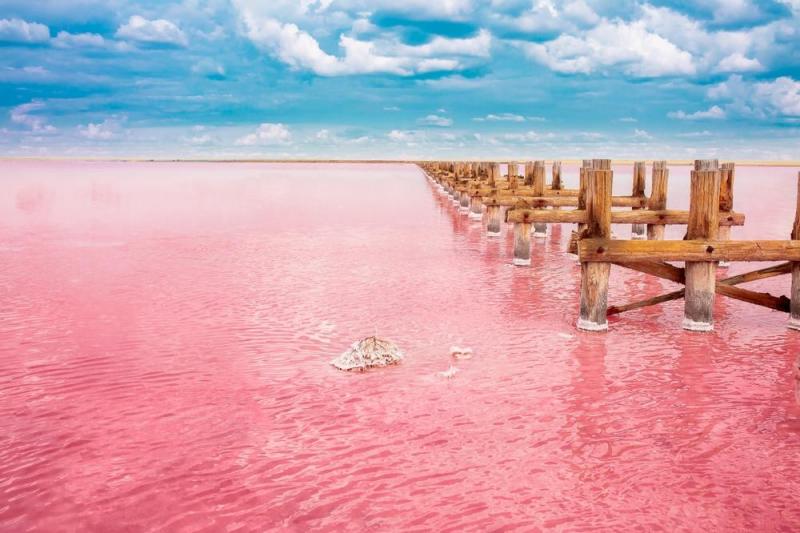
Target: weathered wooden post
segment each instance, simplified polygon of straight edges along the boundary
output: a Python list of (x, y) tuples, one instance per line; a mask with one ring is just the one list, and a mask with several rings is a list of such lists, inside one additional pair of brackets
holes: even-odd
[[(669, 172), (666, 161), (654, 161), (652, 172), (652, 184), (651, 193), (648, 201), (647, 208), (651, 210), (665, 210), (667, 205), (667, 196)], [(661, 224), (647, 224), (647, 240), (664, 240), (665, 225)]]
[[(468, 191), (466, 189), (461, 192), (459, 199), (459, 213), (468, 213), (470, 209), (471, 198)], [(461, 179), (468, 182), (468, 180), (471, 178), (467, 169), (467, 164), (462, 164), (462, 170)]]
[[(728, 215), (733, 209), (733, 189), (735, 173), (735, 163), (723, 163), (721, 167), (720, 190), (720, 217)], [(718, 238), (722, 241), (730, 240), (731, 232), (731, 226), (726, 225), (719, 228)], [(730, 265), (728, 261), (720, 261), (717, 267), (726, 268)]]
[[(645, 198), (646, 165), (644, 161), (639, 161), (634, 164), (632, 191), (632, 196), (636, 198)], [(642, 240), (647, 238), (646, 233), (646, 226), (643, 224), (632, 224), (632, 239), (637, 240)], [(633, 210), (638, 210), (638, 207), (634, 207)]]
[(561, 161), (554, 161), (552, 167), (552, 175), (551, 190), (562, 190), (563, 186), (561, 176)]
[(518, 187), (518, 167), (517, 163), (508, 163), (508, 171), (507, 176), (509, 189), (514, 190)]
[[(695, 162), (695, 170), (691, 174), (691, 184), (689, 218), (687, 232), (687, 240), (713, 240), (717, 238), (719, 227), (719, 208), (720, 174), (717, 160), (699, 160)], [(713, 308), (716, 289), (716, 262), (711, 261), (685, 262), (685, 304), (683, 326), (685, 330), (706, 332), (713, 330)]]
[[(584, 234), (589, 238), (611, 239), (611, 204), (613, 176), (610, 160), (594, 160), (592, 169), (585, 169), (586, 179), (586, 200), (587, 222)], [(581, 286), (580, 313), (577, 325), (579, 329), (587, 331), (607, 331), (607, 304), (610, 263), (604, 262), (581, 262)]]
[(501, 206), (490, 204), (486, 206), (486, 221), (487, 236), (492, 237), (496, 237), (501, 235), (502, 211)]
[[(532, 170), (531, 183), (534, 195), (537, 197), (544, 197), (545, 193), (545, 181), (546, 177), (545, 166), (545, 161), (538, 160), (532, 164)], [(545, 238), (547, 235), (547, 223), (533, 223), (533, 236), (537, 238)], [(540, 209), (543, 207), (534, 204), (534, 208)]]
[(531, 224), (522, 222), (514, 223), (514, 253), (513, 264), (517, 266), (527, 266), (531, 264), (531, 243), (530, 238)]
[[(792, 262), (791, 300), (789, 328), (800, 331), (800, 262)], [(792, 234), (791, 236), (792, 240), (800, 240), (800, 171), (798, 174), (798, 184), (796, 214)]]
[(472, 220), (482, 220), (483, 216), (483, 205), (481, 196), (476, 195), (470, 197), (470, 209), (469, 218)]
[(487, 169), (488, 185), (493, 188), (497, 187), (497, 182), (500, 178), (500, 171), (499, 164), (495, 163), (489, 163)]
[[(587, 173), (592, 167), (592, 160), (583, 160), (582, 165), (579, 171), (579, 184), (578, 203), (577, 210), (586, 210), (587, 182)], [(586, 224), (578, 223), (577, 227), (579, 234), (586, 226)]]
[(524, 186), (528, 187), (532, 186), (534, 177), (534, 163), (530, 161), (526, 161), (524, 165), (524, 178), (523, 182)]

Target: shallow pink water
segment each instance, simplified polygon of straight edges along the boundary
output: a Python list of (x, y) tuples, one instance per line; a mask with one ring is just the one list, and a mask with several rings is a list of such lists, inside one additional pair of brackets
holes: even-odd
[[(412, 165), (319, 165), (3, 162), (0, 183), (0, 528), (4, 531), (296, 531), (633, 530), (795, 530), (800, 528), (800, 409), (795, 401), (791, 364), (800, 352), (800, 333), (786, 330), (786, 315), (722, 299), (717, 302), (714, 334), (691, 334), (681, 330), (681, 301), (613, 318), (607, 335), (576, 332), (578, 267), (562, 253), (570, 227), (555, 228), (550, 240), (534, 243), (534, 268), (511, 267), (511, 235), (492, 241), (440, 196)], [(739, 237), (786, 238), (793, 219), (797, 169), (738, 169), (736, 207), (750, 216)], [(360, 376), (338, 372), (327, 363), (357, 338), (377, 333), (395, 340), (409, 356), (401, 366)], [(610, 300), (615, 304), (670, 290), (671, 284), (614, 268)], [(674, 168), (671, 180), (672, 207), (687, 205), (686, 168)], [(451, 380), (438, 375), (450, 366), (450, 345), (472, 346), (475, 358), (454, 363), (460, 370)], [(774, 293), (788, 292), (788, 276), (756, 285)], [(621, 192), (629, 186), (630, 168), (619, 168), (616, 180)]]

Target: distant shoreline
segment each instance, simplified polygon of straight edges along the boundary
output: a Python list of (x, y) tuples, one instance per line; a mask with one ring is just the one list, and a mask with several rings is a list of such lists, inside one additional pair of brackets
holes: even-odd
[[(296, 164), (302, 163), (309, 164), (413, 164), (438, 161), (461, 161), (457, 159), (394, 160), (390, 159), (229, 159), (189, 159), (125, 158), (60, 157), (0, 157), (0, 162), (11, 161), (39, 161), (110, 162), (161, 163), (245, 163)], [(791, 160), (781, 161), (771, 160), (767, 161), (757, 160), (733, 160), (737, 165), (761, 167), (800, 167), (800, 160)], [(505, 159), (470, 159), (465, 161), (486, 162), (522, 161), (534, 159), (516, 158), (507, 158)], [(693, 164), (693, 160), (667, 160), (667, 165), (680, 166), (689, 166)], [(642, 159), (612, 159), (613, 164), (631, 164)], [(582, 159), (559, 159), (563, 164), (581, 164)], [(720, 159), (720, 161), (731, 161), (728, 159)], [(653, 159), (646, 159), (647, 164)], [(551, 163), (554, 159), (547, 159)]]

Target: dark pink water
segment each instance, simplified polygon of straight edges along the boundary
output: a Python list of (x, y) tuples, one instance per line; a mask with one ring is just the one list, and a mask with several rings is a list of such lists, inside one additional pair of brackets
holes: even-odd
[[(576, 332), (579, 268), (562, 251), (571, 227), (555, 228), (549, 240), (534, 242), (533, 268), (511, 267), (511, 235), (491, 240), (439, 195), (416, 167), (409, 165), (319, 165), (3, 162), (0, 185), (0, 527), (4, 531), (230, 531), (699, 530), (796, 530), (800, 525), (800, 407), (796, 405), (792, 364), (800, 351), (800, 333), (786, 330), (786, 315), (723, 299), (717, 301), (715, 333), (693, 334), (681, 330), (681, 301), (615, 317), (607, 335)], [(735, 204), (750, 217), (736, 237), (786, 238), (793, 219), (797, 169), (739, 168)], [(361, 375), (341, 373), (327, 364), (355, 339), (376, 333), (396, 341), (408, 355), (402, 366)], [(673, 289), (670, 283), (614, 268), (611, 303), (621, 303)], [(673, 168), (671, 206), (687, 204), (686, 168)], [(453, 363), (448, 353), (451, 344), (473, 347), (475, 358)], [(756, 285), (774, 293), (788, 293), (787, 276)], [(628, 189), (630, 168), (618, 168), (619, 190)], [(460, 370), (451, 379), (439, 375), (452, 364)], [(575, 168), (567, 168), (568, 183), (575, 183)]]

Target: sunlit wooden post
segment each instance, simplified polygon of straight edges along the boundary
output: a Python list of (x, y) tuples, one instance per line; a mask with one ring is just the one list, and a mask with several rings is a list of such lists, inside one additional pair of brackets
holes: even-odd
[[(587, 222), (585, 233), (586, 237), (592, 238), (611, 239), (611, 218), (613, 173), (610, 160), (594, 160), (592, 169), (585, 169), (586, 179), (586, 200)], [(608, 329), (607, 316), (608, 284), (611, 264), (606, 262), (581, 262), (581, 285), (580, 314), (577, 324), (578, 329), (588, 331), (604, 331)]]
[[(468, 213), (470, 209), (471, 198), (468, 191), (465, 190), (460, 193), (459, 212), (462, 213)], [(467, 180), (471, 178), (471, 177), (466, 167), (466, 164), (462, 164), (462, 173), (460, 177), (463, 180)]]
[[(651, 210), (662, 210), (666, 209), (669, 171), (667, 167), (666, 161), (654, 161), (652, 171), (652, 185), (647, 207)], [(665, 226), (662, 224), (647, 224), (647, 240), (664, 240)]]
[[(632, 196), (638, 198), (645, 198), (646, 164), (642, 161), (634, 163), (632, 190)], [(646, 226), (643, 224), (632, 224), (632, 239), (637, 240), (646, 239)], [(640, 209), (637, 207), (632, 208), (635, 210)]]
[[(545, 183), (546, 179), (545, 162), (540, 160), (534, 162), (532, 166), (532, 177), (531, 182), (533, 193), (536, 197), (545, 197)], [(533, 236), (539, 238), (545, 238), (547, 234), (547, 223), (533, 223)], [(541, 206), (533, 205), (536, 208), (544, 208)]]
[[(733, 189), (735, 173), (735, 163), (725, 163), (721, 165), (720, 178), (720, 217), (728, 215), (733, 209)], [(730, 240), (731, 234), (731, 226), (720, 226), (718, 234), (719, 240), (724, 241)], [(726, 268), (730, 265), (728, 261), (720, 261), (717, 267)]]
[(472, 220), (482, 220), (483, 216), (483, 204), (481, 196), (475, 195), (470, 198), (470, 209), (469, 218)]
[(513, 264), (519, 266), (527, 266), (531, 264), (531, 224), (524, 222), (515, 222), (513, 227), (514, 235), (514, 251)]
[[(687, 240), (713, 240), (717, 238), (719, 226), (719, 208), (720, 174), (717, 160), (699, 160), (695, 162), (695, 170), (691, 174), (691, 184), (689, 218), (687, 233)], [(683, 328), (692, 331), (713, 331), (713, 308), (716, 289), (716, 262), (711, 261), (691, 262), (687, 261), (685, 265), (685, 284), (686, 282)]]
[[(592, 167), (592, 160), (583, 160), (579, 173), (579, 179), (578, 210), (586, 210), (587, 183), (587, 176), (588, 172)], [(585, 228), (586, 224), (579, 223), (577, 228), (580, 233)]]
[(514, 190), (518, 187), (518, 167), (517, 163), (508, 163), (507, 168), (508, 166), (508, 171), (507, 176), (509, 189)]
[[(800, 330), (800, 262), (792, 262), (791, 298), (790, 311), (791, 312), (789, 326), (791, 329)], [(792, 240), (800, 240), (800, 173), (798, 173), (798, 184), (796, 214), (792, 234), (791, 236)]]
[(561, 176), (561, 161), (554, 161), (552, 167), (552, 175), (551, 190), (562, 190), (563, 186)]
[(530, 161), (526, 161), (524, 165), (524, 177), (523, 184), (527, 187), (531, 187), (533, 183), (534, 167), (534, 163)]

